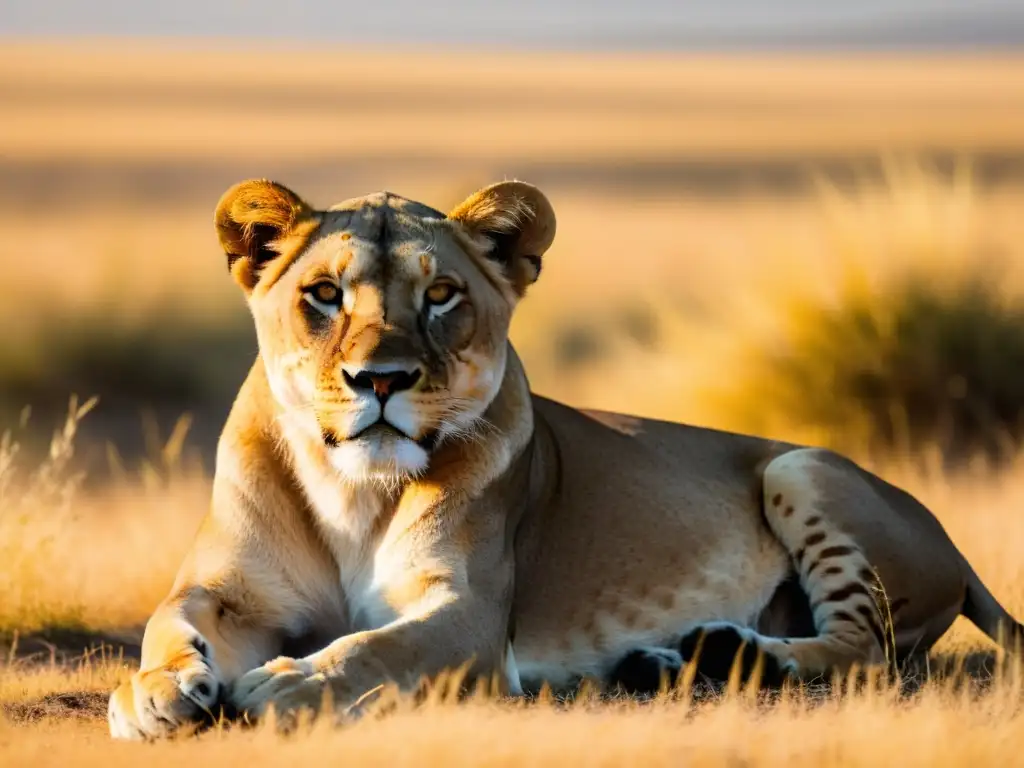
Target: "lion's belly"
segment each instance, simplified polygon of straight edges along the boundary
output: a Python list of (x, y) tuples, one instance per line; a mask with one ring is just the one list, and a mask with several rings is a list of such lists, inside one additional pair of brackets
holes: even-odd
[(602, 677), (627, 651), (644, 646), (665, 646), (696, 625), (711, 620), (722, 620), (752, 626), (789, 570), (785, 553), (766, 551), (743, 564), (738, 557), (710, 564), (700, 571), (700, 578), (686, 583), (673, 582), (669, 573), (662, 584), (632, 590), (609, 583), (593, 602), (565, 611), (565, 621), (535, 620), (529, 614), (517, 614), (513, 647), (515, 663), (522, 688), (535, 692), (545, 682), (556, 689), (572, 685), (582, 677)]
[(721, 620), (752, 626), (792, 567), (786, 552), (761, 519), (760, 510), (739, 497), (702, 502), (680, 493), (670, 504), (652, 498), (643, 509), (623, 498), (621, 511), (597, 513), (592, 505), (566, 507), (532, 525), (521, 556), (517, 560), (513, 651), (523, 685), (530, 690), (546, 680), (552, 686), (571, 684), (576, 677), (605, 674), (623, 654), (639, 646), (664, 646), (702, 622)]

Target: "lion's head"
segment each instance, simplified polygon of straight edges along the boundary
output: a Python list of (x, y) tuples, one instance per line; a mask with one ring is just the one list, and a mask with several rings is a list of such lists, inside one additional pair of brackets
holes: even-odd
[(326, 447), (331, 465), (354, 482), (390, 480), (417, 475), (428, 467), (431, 454), (444, 441), (470, 435), (483, 426), (484, 414), (499, 389), (505, 372), (509, 323), (514, 305), (540, 273), (541, 261), (555, 234), (555, 217), (549, 201), (533, 185), (505, 181), (477, 192), (448, 215), (386, 192), (348, 201), (326, 210), (316, 210), (287, 188), (269, 181), (253, 179), (227, 190), (216, 209), (215, 223), (232, 274), (247, 296), (271, 390), (284, 416)]

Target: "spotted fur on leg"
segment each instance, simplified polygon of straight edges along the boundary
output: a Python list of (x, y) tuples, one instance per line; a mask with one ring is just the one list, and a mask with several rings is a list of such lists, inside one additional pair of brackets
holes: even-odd
[(779, 650), (780, 654), (791, 659), (803, 678), (807, 678), (836, 671), (844, 672), (854, 665), (866, 666), (885, 663), (887, 654), (887, 638), (882, 589), (874, 570), (855, 539), (829, 516), (830, 506), (859, 490), (860, 479), (838, 471), (829, 465), (827, 452), (815, 449), (800, 449), (775, 458), (766, 468), (763, 479), (765, 496), (764, 517), (770, 529), (789, 552), (801, 586), (808, 597), (816, 631), (816, 637), (793, 639)]

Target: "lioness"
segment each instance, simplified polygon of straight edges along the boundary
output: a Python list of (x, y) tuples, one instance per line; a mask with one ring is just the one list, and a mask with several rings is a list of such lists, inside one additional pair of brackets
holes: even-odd
[[(706, 429), (576, 410), (534, 395), (507, 337), (512, 310), (538, 276), (555, 234), (555, 213), (542, 192), (523, 182), (501, 182), (477, 192), (448, 214), (384, 192), (319, 211), (279, 184), (254, 179), (227, 190), (216, 209), (215, 224), (232, 275), (244, 292), (255, 321), (260, 353), (235, 402), (219, 443), (211, 507), (169, 594), (146, 625), (140, 671), (111, 695), (108, 721), (114, 737), (165, 737), (223, 701), (257, 718), (272, 704), (282, 713), (319, 705), (327, 689), (340, 708), (387, 681), (408, 687), (447, 668), (468, 664), (471, 674), (497, 674), (512, 694), (548, 683), (557, 689), (581, 677), (613, 678), (636, 653), (672, 668), (703, 637), (711, 674), (744, 643), (766, 661), (763, 668), (802, 678), (884, 660), (889, 615), (897, 655), (929, 647), (962, 612), (988, 634), (1019, 638), (1022, 630), (989, 593), (931, 514), (911, 497), (833, 453)], [(777, 596), (795, 578), (812, 628), (800, 633), (801, 612)], [(889, 600), (878, 600), (879, 579)]]

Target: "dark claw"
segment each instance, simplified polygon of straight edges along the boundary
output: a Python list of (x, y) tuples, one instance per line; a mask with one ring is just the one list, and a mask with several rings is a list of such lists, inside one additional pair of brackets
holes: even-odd
[(643, 650), (637, 650), (629, 653), (618, 662), (609, 675), (609, 683), (612, 688), (617, 687), (627, 694), (634, 695), (655, 695), (659, 690), (663, 674), (667, 676), (669, 686), (675, 685), (680, 667), (669, 666), (664, 658)]

